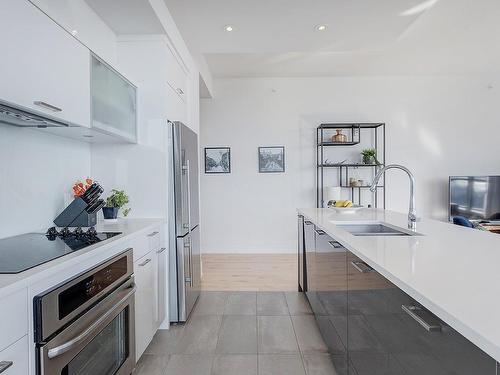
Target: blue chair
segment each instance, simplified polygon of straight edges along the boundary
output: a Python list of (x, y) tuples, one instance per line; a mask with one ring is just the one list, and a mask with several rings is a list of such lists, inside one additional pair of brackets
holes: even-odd
[(453, 223), (456, 225), (472, 228), (474, 227), (471, 221), (464, 217), (460, 216), (455, 216), (457, 217), (453, 217)]

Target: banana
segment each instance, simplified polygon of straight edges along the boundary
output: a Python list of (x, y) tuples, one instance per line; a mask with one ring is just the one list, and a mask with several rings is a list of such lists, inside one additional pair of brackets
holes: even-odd
[(339, 201), (335, 201), (335, 207), (346, 208), (353, 206), (353, 205), (352, 201), (348, 200), (337, 200)]

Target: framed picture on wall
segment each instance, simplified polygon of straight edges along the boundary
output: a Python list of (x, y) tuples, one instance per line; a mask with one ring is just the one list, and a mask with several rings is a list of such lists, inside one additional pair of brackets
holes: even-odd
[(259, 173), (280, 173), (285, 172), (285, 148), (282, 146), (275, 146), (271, 147), (259, 147), (258, 150)]
[(231, 164), (230, 147), (209, 147), (205, 149), (205, 173), (210, 174), (218, 174), (231, 173)]

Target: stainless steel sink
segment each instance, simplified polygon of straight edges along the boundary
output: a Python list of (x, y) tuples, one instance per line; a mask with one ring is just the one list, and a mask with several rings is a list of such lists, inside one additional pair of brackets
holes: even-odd
[(411, 231), (396, 227), (391, 226), (381, 223), (364, 223), (362, 224), (337, 224), (337, 228), (343, 229), (355, 236), (414, 236), (419, 234)]

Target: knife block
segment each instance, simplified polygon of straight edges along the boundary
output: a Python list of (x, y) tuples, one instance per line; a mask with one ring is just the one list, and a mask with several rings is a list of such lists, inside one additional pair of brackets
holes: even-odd
[(96, 225), (97, 223), (97, 213), (90, 214), (85, 211), (83, 211), (73, 222), (70, 226), (73, 227), (92, 227)]
[(89, 205), (80, 197), (73, 200), (56, 218), (53, 223), (58, 227), (89, 227), (97, 225), (97, 213), (93, 213), (89, 214), (86, 210)]

